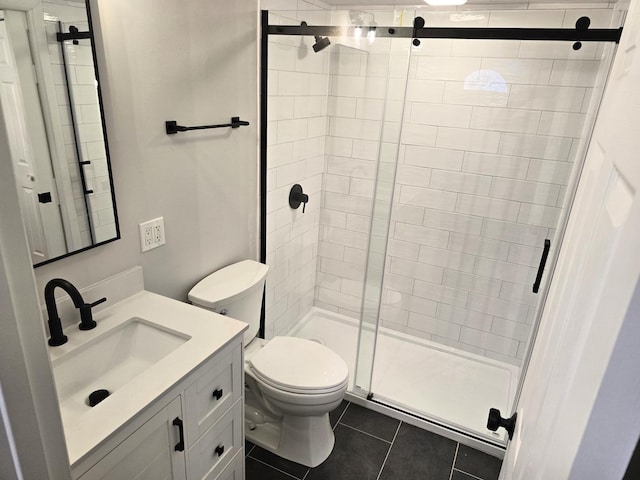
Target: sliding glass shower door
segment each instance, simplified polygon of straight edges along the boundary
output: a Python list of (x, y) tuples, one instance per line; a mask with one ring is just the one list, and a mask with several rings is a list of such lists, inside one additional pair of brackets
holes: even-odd
[[(437, 39), (423, 39), (411, 46), (402, 122), (398, 137), (396, 174), (378, 177), (372, 226), (368, 264), (365, 282), (355, 392), (370, 399), (406, 410), (426, 419), (499, 444), (503, 437), (486, 429), (487, 410), (494, 407), (509, 416), (540, 315), (572, 197), (614, 49), (613, 45), (594, 42), (580, 46), (564, 41)], [(501, 26), (516, 27), (530, 26), (531, 12), (486, 12), (468, 16)], [(573, 11), (554, 11), (537, 17), (540, 29), (557, 20), (560, 26), (573, 24), (581, 14)], [(424, 15), (427, 25), (459, 26), (461, 15), (444, 20)], [(597, 18), (608, 27), (611, 15)], [(394, 175), (394, 186), (385, 184)]]

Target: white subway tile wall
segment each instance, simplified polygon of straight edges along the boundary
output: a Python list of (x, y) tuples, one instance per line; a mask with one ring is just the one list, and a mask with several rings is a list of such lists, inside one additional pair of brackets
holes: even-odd
[[(284, 334), (313, 305), (359, 319), (378, 161), (398, 161), (380, 314), (383, 326), (516, 365), (521, 363), (531, 331), (537, 298), (531, 291), (545, 238), (554, 239), (586, 117), (588, 104), (600, 67), (601, 45), (586, 45), (576, 52), (565, 42), (425, 40), (411, 52), (404, 107), (405, 71), (396, 72), (397, 56), (408, 54), (408, 42), (378, 38), (374, 43), (335, 40), (322, 54), (309, 56), (310, 40), (271, 36), (270, 47), (268, 261), (273, 268), (267, 288), (267, 334)], [(448, 14), (420, 11), (430, 26), (464, 25), (566, 27), (585, 14), (607, 27), (613, 12), (606, 3), (592, 9), (578, 8), (462, 12)], [(290, 210), (286, 202), (291, 183), (301, 183), (312, 197), (305, 214)], [(314, 21), (341, 18), (342, 11), (329, 18), (314, 4), (316, 10), (289, 12), (291, 19), (272, 15), (272, 23), (298, 21), (315, 11)], [(382, 130), (403, 119), (399, 149), (381, 142)], [(380, 174), (389, 176), (394, 165), (386, 163)], [(301, 142), (314, 142), (312, 148), (301, 148)], [(306, 234), (306, 245), (297, 236)]]
[[(313, 37), (296, 37), (270, 36), (269, 41), (269, 65), (267, 203), (267, 264), (271, 267), (266, 284), (266, 338), (286, 334), (316, 302), (317, 285), (326, 280), (316, 275), (319, 268), (318, 251), (322, 252), (327, 271), (340, 270), (342, 260), (345, 248), (355, 240), (339, 234), (346, 227), (347, 211), (334, 212), (321, 210), (323, 179), (328, 166), (339, 173), (345, 167), (338, 156), (325, 158), (325, 138), (328, 124), (327, 113), (330, 106), (327, 100), (329, 88), (329, 49), (317, 54), (312, 50)], [(326, 24), (329, 17), (328, 6), (316, 1), (270, 0), (262, 3), (262, 8), (270, 10), (270, 24), (299, 24), (303, 19), (312, 24)], [(291, 209), (288, 202), (290, 189), (295, 184), (301, 184), (309, 199), (303, 214), (301, 205), (297, 210)], [(342, 184), (337, 174), (328, 184), (328, 192), (336, 195), (348, 194), (349, 187)], [(342, 243), (325, 242), (320, 227), (321, 220), (337, 231), (325, 233), (327, 237), (332, 235)], [(352, 211), (367, 214), (355, 201), (351, 206)], [(340, 297), (335, 300), (350, 306), (349, 299)], [(360, 241), (366, 241), (366, 234), (358, 233)]]

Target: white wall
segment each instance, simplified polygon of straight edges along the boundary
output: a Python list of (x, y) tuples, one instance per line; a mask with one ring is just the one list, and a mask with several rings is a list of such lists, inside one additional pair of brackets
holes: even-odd
[[(255, 1), (232, 2), (203, 0), (159, 5), (153, 1), (96, 0), (92, 2), (93, 14), (100, 23), (97, 43), (104, 46), (104, 55), (99, 56), (99, 67), (105, 101), (105, 111), (122, 240), (35, 269), (40, 296), (46, 283), (52, 277), (64, 277), (81, 288), (135, 265), (144, 266), (146, 289), (184, 301), (189, 289), (206, 274), (241, 259), (257, 257), (257, 41), (258, 7)], [(144, 254), (140, 253), (138, 223), (159, 216), (164, 216), (167, 244)], [(227, 123), (233, 115), (251, 122), (251, 127), (185, 133), (169, 136), (164, 133), (164, 120), (175, 120), (184, 125)]]

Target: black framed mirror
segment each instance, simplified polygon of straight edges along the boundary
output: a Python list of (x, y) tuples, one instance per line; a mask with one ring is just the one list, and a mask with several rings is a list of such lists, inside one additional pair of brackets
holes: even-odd
[(119, 239), (120, 235), (107, 137), (89, 6), (84, 0), (73, 1), (41, 0), (28, 13), (3, 9), (0, 24), (0, 52), (4, 56), (0, 68), (2, 83), (0, 99), (3, 114), (10, 131), (12, 161), (33, 264), (37, 267), (68, 256)]

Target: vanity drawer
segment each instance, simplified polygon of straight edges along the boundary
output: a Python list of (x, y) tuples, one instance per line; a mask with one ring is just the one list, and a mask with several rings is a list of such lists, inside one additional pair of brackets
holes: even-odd
[(244, 451), (240, 450), (236, 455), (236, 456), (231, 462), (217, 478), (216, 476), (216, 480), (244, 480), (244, 468), (245, 460)]
[(189, 449), (187, 457), (187, 475), (188, 479), (209, 480), (216, 479), (221, 472), (227, 467), (236, 454), (243, 451), (243, 403), (241, 399), (212, 427)]
[(242, 344), (235, 344), (227, 347), (202, 366), (196, 374), (196, 379), (185, 391), (185, 399), (187, 443), (188, 447), (192, 446), (220, 417), (237, 399), (241, 398), (243, 390)]

